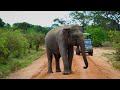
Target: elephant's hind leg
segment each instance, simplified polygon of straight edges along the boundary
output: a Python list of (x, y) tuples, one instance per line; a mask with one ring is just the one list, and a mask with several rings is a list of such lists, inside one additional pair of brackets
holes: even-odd
[(56, 72), (61, 72), (59, 61), (60, 57), (60, 55), (53, 55), (55, 56), (56, 66)]
[(52, 57), (53, 57), (51, 52), (49, 51), (51, 50), (47, 50), (48, 63), (48, 73), (53, 73), (52, 68)]

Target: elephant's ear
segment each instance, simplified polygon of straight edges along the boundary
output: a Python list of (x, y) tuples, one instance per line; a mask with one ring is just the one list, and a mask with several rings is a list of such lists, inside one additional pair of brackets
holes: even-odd
[(63, 35), (66, 43), (70, 42), (69, 41), (70, 33), (70, 27), (68, 26), (66, 27), (64, 27), (63, 30)]

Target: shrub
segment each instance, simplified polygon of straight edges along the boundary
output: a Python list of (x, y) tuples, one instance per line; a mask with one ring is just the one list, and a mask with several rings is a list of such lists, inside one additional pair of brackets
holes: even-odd
[(24, 55), (28, 47), (28, 42), (26, 38), (25, 38), (21, 32), (17, 31), (12, 31), (14, 32), (8, 32), (7, 35), (8, 33), (7, 38), (7, 43), (8, 41), (7, 47), (11, 54), (12, 52), (14, 56), (15, 57), (20, 57)]
[(26, 32), (26, 37), (29, 43), (29, 51), (30, 53), (30, 48), (34, 47), (32, 46), (35, 45), (36, 49), (37, 52), (39, 47), (39, 46), (44, 44), (44, 42), (45, 34), (41, 32), (37, 32), (33, 29), (29, 29), (27, 33)]
[(119, 60), (120, 62), (120, 32), (118, 31), (109, 31), (109, 34), (110, 42), (113, 43), (113, 47), (116, 51), (116, 57), (115, 55), (116, 60)]
[(0, 30), (0, 60), (4, 60), (8, 58), (8, 56), (12, 55), (12, 57), (21, 57), (25, 54), (28, 47), (28, 41), (27, 40), (20, 31), (16, 30), (14, 31), (10, 30), (9, 32), (9, 30), (3, 31), (5, 30)]
[(8, 58), (10, 52), (9, 51), (7, 47), (7, 43), (8, 45), (7, 40), (7, 39), (4, 34), (5, 34), (4, 31), (0, 30), (0, 62), (4, 61), (3, 60)]
[(86, 28), (86, 32), (91, 34), (91, 38), (92, 40), (93, 46), (102, 46), (102, 43), (106, 41), (108, 38), (108, 36), (107, 31), (106, 31), (101, 27), (94, 27), (94, 28), (91, 26), (87, 26)]

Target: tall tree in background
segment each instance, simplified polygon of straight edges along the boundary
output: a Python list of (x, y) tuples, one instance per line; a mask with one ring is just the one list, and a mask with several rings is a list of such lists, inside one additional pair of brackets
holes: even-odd
[(32, 27), (32, 24), (30, 24), (26, 22), (21, 22), (23, 23), (14, 23), (13, 26), (20, 29), (25, 30), (29, 29), (28, 28)]
[(69, 19), (60, 18), (60, 19), (58, 18), (54, 19), (54, 22), (60, 25), (73, 24), (78, 24), (83, 27), (83, 32), (84, 32), (86, 27), (88, 24), (93, 26), (94, 27), (98, 27), (98, 26), (102, 27), (106, 30), (115, 30), (120, 31), (120, 11), (71, 11), (69, 15)]
[(53, 21), (60, 26), (63, 25), (67, 24), (66, 23), (66, 21), (61, 18), (59, 19), (60, 18), (55, 18)]
[(52, 24), (52, 26), (50, 27), (54, 28), (59, 27), (59, 24)]
[(93, 20), (93, 24), (91, 25), (96, 26), (100, 26), (105, 28), (106, 29), (112, 30), (116, 30), (120, 31), (120, 23), (119, 25), (120, 21), (120, 11), (91, 11), (91, 16)]
[(8, 22), (6, 25), (5, 23), (5, 28), (9, 29), (11, 26)]
[(83, 27), (83, 33), (85, 30), (86, 25), (90, 22), (91, 18), (90, 14), (92, 14), (88, 11), (73, 11), (68, 15), (72, 18), (72, 22), (78, 23), (79, 25)]
[(74, 24), (78, 24), (83, 27), (83, 31), (84, 33), (85, 29), (86, 26), (89, 22), (91, 18), (90, 19), (91, 15), (90, 17), (90, 12), (88, 11), (72, 11), (71, 13), (70, 11), (69, 18), (67, 16), (66, 19), (60, 18), (61, 19), (58, 18), (54, 19), (54, 23), (55, 22), (60, 25), (65, 25)]
[(1, 18), (0, 19), (0, 27), (4, 27), (5, 23), (3, 22)]

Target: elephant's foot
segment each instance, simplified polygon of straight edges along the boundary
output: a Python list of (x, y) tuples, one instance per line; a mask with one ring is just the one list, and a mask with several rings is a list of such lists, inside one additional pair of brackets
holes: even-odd
[(61, 70), (60, 69), (56, 69), (56, 72), (61, 72)]
[(76, 52), (76, 55), (80, 55), (80, 51), (79, 53), (77, 52)]
[(69, 75), (71, 73), (67, 71), (68, 72), (64, 71), (63, 74), (64, 75)]
[(47, 72), (48, 74), (53, 73), (53, 71), (49, 71)]
[(70, 73), (71, 74), (74, 72), (71, 70)]

